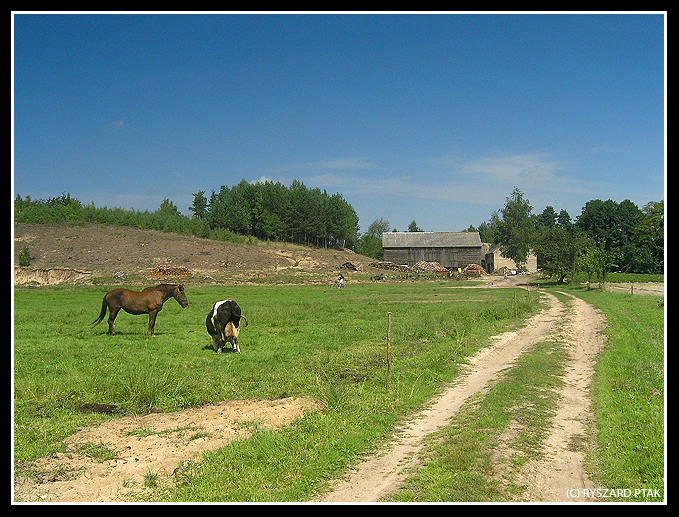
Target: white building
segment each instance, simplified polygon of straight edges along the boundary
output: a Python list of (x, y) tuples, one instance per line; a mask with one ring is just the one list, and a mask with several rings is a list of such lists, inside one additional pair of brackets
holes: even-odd
[[(485, 256), (485, 268), (488, 273), (492, 273), (504, 267), (506, 267), (511, 270), (517, 270), (517, 265), (513, 260), (503, 256), (500, 250), (500, 245), (493, 247), (489, 251)], [(528, 255), (526, 265), (525, 263), (526, 269), (529, 273), (537, 272), (537, 257), (531, 249)]]

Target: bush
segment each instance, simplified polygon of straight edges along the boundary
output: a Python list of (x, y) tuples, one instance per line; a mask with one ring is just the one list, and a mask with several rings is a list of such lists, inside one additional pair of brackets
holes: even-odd
[(32, 259), (29, 250), (27, 246), (24, 246), (21, 250), (19, 254), (19, 265), (22, 267), (27, 267), (29, 266)]

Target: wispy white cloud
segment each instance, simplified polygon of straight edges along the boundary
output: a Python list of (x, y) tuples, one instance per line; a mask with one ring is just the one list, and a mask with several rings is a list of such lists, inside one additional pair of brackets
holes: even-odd
[[(499, 199), (504, 200), (514, 186), (521, 189), (528, 188), (534, 191), (554, 189), (559, 186), (567, 169), (567, 162), (554, 159), (547, 153), (536, 152), (515, 155), (487, 156), (472, 160), (448, 159), (436, 161), (434, 167), (437, 171), (418, 174), (412, 171), (405, 171), (399, 174), (384, 174), (380, 173), (352, 174), (329, 172), (314, 177), (316, 183), (324, 183), (336, 187), (343, 187), (357, 194), (376, 196), (384, 195), (394, 198), (405, 196), (435, 200), (468, 202), (485, 204), (494, 203)], [(347, 168), (348, 173), (353, 169)]]
[(511, 155), (507, 154), (488, 155), (472, 159), (447, 158), (429, 161), (418, 170), (389, 171), (387, 167), (375, 166), (373, 170), (328, 170), (305, 180), (306, 184), (313, 187), (335, 189), (364, 206), (382, 206), (384, 213), (398, 211), (401, 206), (421, 206), (423, 212), (431, 212), (430, 216), (463, 207), (485, 214), (479, 217), (479, 222), (503, 206), (514, 187), (519, 188), (529, 200), (535, 211), (542, 211), (548, 204), (558, 209), (566, 209), (575, 217), (585, 201), (611, 190), (594, 176), (583, 175), (569, 161), (554, 157), (553, 153), (537, 151)]
[(460, 166), (460, 171), (464, 174), (480, 175), (482, 180), (487, 180), (506, 184), (527, 183), (551, 184), (557, 181), (558, 174), (566, 169), (566, 162), (552, 159), (548, 153), (526, 153), (517, 155), (487, 156), (474, 160), (463, 162)]
[(558, 210), (564, 208), (575, 217), (585, 201), (612, 191), (612, 185), (606, 185), (597, 177), (582, 173), (572, 161), (560, 158), (549, 152), (542, 150), (515, 154), (489, 154), (471, 159), (448, 157), (426, 160), (406, 170), (396, 169), (362, 157), (348, 157), (308, 163), (298, 166), (293, 170), (304, 173), (300, 178), (308, 187), (326, 189), (340, 192), (348, 199), (367, 212), (378, 205), (386, 218), (406, 207), (419, 206), (420, 217), (433, 217), (456, 210), (461, 211), (454, 219), (463, 219), (465, 210), (481, 213), (476, 224), (503, 206), (514, 187), (522, 191), (537, 213), (550, 205)]
[(275, 181), (271, 176), (267, 175), (261, 175), (259, 179), (248, 182), (254, 185), (254, 184), (271, 182), (275, 182)]
[(268, 172), (276, 173), (302, 171), (347, 171), (358, 170), (377, 169), (376, 165), (363, 157), (356, 157), (351, 156), (347, 157), (340, 157), (327, 160), (322, 160), (289, 165), (279, 167), (272, 169)]

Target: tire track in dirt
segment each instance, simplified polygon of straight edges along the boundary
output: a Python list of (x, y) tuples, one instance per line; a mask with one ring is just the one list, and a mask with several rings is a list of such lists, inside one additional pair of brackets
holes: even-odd
[(522, 328), (492, 338), (494, 342), (474, 356), (460, 380), (449, 387), (424, 410), (398, 430), (396, 438), (382, 450), (361, 462), (342, 479), (335, 482), (332, 491), (315, 500), (317, 502), (374, 502), (398, 488), (418, 462), (418, 455), (422, 448), (425, 437), (450, 422), (465, 401), (477, 393), (483, 393), (502, 371), (510, 367), (521, 354), (540, 341), (554, 337), (565, 317), (569, 352), (571, 356), (559, 407), (546, 443), (547, 452), (545, 460), (531, 465), (525, 480), (530, 486), (527, 500), (559, 500), (559, 495), (565, 496), (566, 488), (578, 488), (586, 482), (582, 454), (563, 454), (571, 445), (573, 437), (586, 435), (584, 417), (589, 407), (588, 388), (592, 365), (600, 342), (599, 331), (603, 326), (603, 319), (591, 306), (574, 297), (574, 310), (569, 309), (553, 295), (544, 292), (548, 306), (528, 320)]
[(556, 415), (552, 418), (550, 430), (544, 442), (545, 456), (539, 460), (533, 460), (522, 468), (519, 483), (526, 485), (527, 489), (522, 499), (529, 501), (562, 502), (573, 501), (567, 494), (580, 494), (576, 501), (584, 502), (591, 499), (581, 496), (586, 493), (583, 489), (592, 489), (596, 487), (589, 478), (584, 467), (584, 463), (587, 444), (587, 430), (588, 422), (592, 417), (590, 410), (590, 385), (597, 357), (604, 345), (604, 336), (600, 333), (605, 327), (605, 318), (594, 308), (579, 298), (571, 296), (569, 314), (563, 330), (566, 349), (570, 357), (563, 380), (564, 386), (558, 391), (559, 401)]

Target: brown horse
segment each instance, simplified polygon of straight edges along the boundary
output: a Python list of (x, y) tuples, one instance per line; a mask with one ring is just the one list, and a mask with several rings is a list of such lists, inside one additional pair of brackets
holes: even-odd
[(105, 318), (107, 307), (109, 311), (108, 323), (109, 327), (109, 335), (115, 335), (113, 324), (116, 317), (121, 308), (126, 312), (134, 315), (149, 314), (149, 321), (148, 334), (154, 335), (155, 320), (165, 301), (173, 296), (184, 309), (189, 305), (185, 294), (183, 285), (167, 284), (161, 284), (156, 286), (147, 288), (140, 292), (119, 288), (108, 292), (104, 297), (100, 315), (93, 325), (100, 323)]

